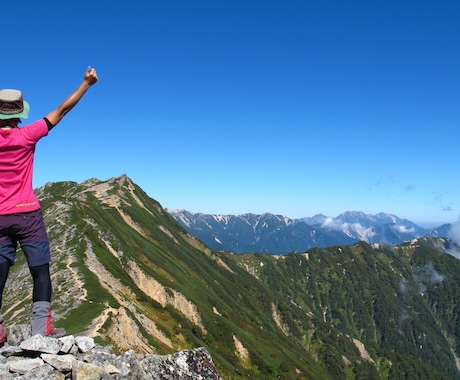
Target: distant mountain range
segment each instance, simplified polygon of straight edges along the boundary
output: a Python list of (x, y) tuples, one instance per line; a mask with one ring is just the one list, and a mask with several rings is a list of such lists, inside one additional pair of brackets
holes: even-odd
[(287, 254), (294, 251), (303, 252), (312, 247), (326, 247), (335, 245), (352, 244), (362, 241), (369, 243), (397, 244), (420, 237), (447, 237), (452, 225), (446, 224), (435, 228), (425, 229), (410, 221), (390, 214), (382, 213), (372, 215), (354, 211), (345, 212), (334, 218), (320, 215), (298, 219), (291, 219), (284, 216), (267, 213), (259, 215), (249, 213), (240, 215), (215, 215), (191, 212), (184, 210), (166, 209), (188, 232), (214, 249), (243, 253), (255, 252), (260, 253)]

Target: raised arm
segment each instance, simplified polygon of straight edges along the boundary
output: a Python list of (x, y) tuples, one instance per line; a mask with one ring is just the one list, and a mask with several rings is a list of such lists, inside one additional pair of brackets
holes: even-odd
[(49, 113), (46, 117), (50, 123), (54, 126), (58, 124), (62, 119), (79, 101), (90, 87), (98, 81), (96, 70), (94, 68), (88, 67), (85, 73), (83, 80), (77, 89), (63, 101), (61, 105), (55, 110)]

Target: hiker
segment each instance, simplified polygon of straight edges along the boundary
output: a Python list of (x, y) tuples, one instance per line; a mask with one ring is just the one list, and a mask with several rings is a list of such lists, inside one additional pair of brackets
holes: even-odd
[[(10, 268), (14, 264), (16, 251), (19, 243), (26, 257), (33, 282), (31, 330), (32, 335), (40, 334), (44, 336), (60, 337), (66, 334), (65, 330), (54, 328), (51, 323), (51, 316), (50, 305), (52, 290), (49, 265), (51, 258), (47, 234), (40, 206), (32, 187), (33, 160), (36, 143), (61, 121), (64, 116), (77, 104), (89, 88), (99, 80), (95, 68), (88, 67), (81, 83), (75, 91), (68, 96), (58, 108), (50, 113), (44, 118), (19, 128), (20, 120), (28, 117), (29, 109), (29, 104), (23, 99), (21, 91), (10, 89), (0, 90), (0, 309), (2, 305), (3, 292)], [(6, 339), (3, 317), (0, 313), (0, 347)]]

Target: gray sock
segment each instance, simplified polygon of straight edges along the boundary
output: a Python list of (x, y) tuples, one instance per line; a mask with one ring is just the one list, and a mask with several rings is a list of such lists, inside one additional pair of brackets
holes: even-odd
[(46, 336), (50, 334), (52, 329), (51, 322), (50, 302), (46, 301), (38, 301), (33, 303), (32, 314), (31, 326), (32, 330), (32, 336), (39, 334), (43, 336)]

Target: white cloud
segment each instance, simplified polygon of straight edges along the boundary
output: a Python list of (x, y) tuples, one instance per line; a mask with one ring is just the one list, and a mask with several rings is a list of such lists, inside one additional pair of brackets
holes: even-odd
[(457, 247), (454, 247), (449, 250), (448, 249), (448, 253), (459, 259), (460, 259), (460, 251), (458, 247), (460, 246), (460, 217), (459, 220), (456, 224), (452, 225), (452, 226), (448, 234), (448, 237), (452, 239), (453, 242), (457, 244)]
[(332, 217), (327, 217), (324, 221), (322, 225), (323, 228), (336, 229), (340, 229), (342, 224), (344, 224), (338, 219), (336, 219)]
[(419, 283), (419, 291), (423, 294), (426, 290), (428, 286), (436, 284), (445, 280), (445, 276), (436, 271), (433, 267), (432, 263), (429, 262), (423, 266), (416, 269), (415, 273), (413, 273), (413, 279)]
[(452, 226), (449, 232), (449, 237), (458, 244), (460, 244), (460, 219), (456, 224), (452, 225)]
[(403, 233), (413, 233), (415, 232), (415, 228), (413, 227), (409, 228), (405, 226), (401, 225), (396, 225), (395, 228), (398, 232)]
[(349, 223), (343, 222), (339, 219), (328, 217), (323, 223), (321, 227), (336, 230), (340, 230), (350, 236), (359, 236), (360, 239), (364, 241), (369, 241), (376, 233), (372, 227), (367, 228), (363, 226), (359, 223)]

